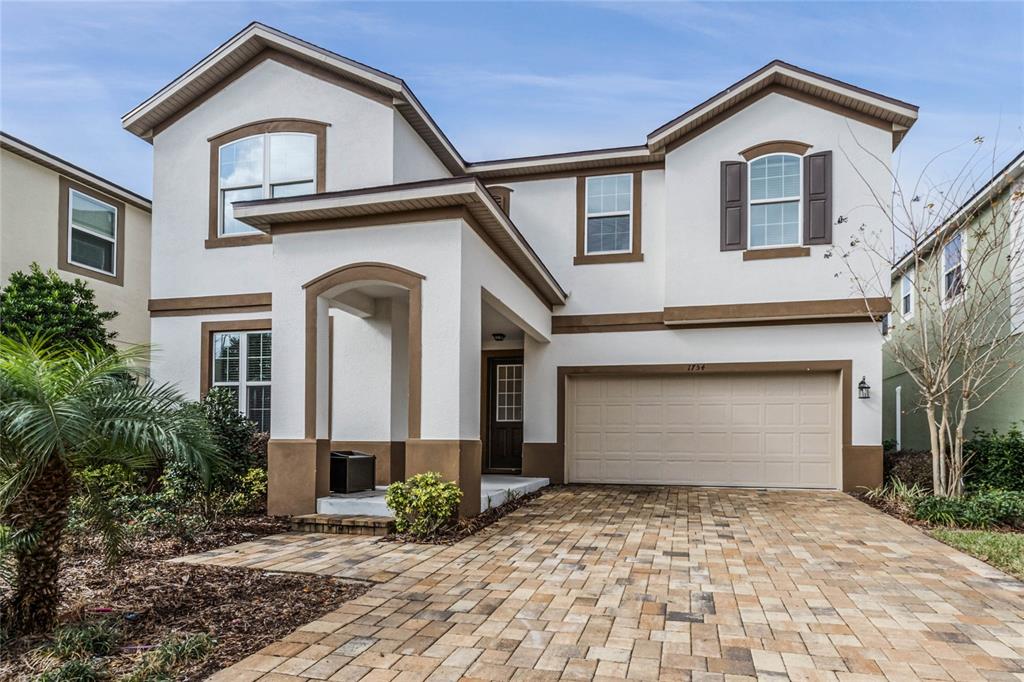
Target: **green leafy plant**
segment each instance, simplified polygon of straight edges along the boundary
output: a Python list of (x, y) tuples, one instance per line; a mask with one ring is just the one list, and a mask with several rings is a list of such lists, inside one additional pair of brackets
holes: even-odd
[(394, 515), (396, 531), (406, 533), (418, 538), (428, 538), (453, 522), (462, 498), (462, 492), (457, 485), (443, 480), (437, 472), (427, 472), (410, 477), (406, 482), (395, 482), (388, 486), (385, 496), (385, 502)]
[(1000, 489), (1024, 491), (1024, 434), (1019, 425), (1014, 425), (1005, 433), (1000, 433), (994, 430), (990, 432), (976, 432), (970, 441), (964, 444), (970, 459), (970, 464), (966, 476), (968, 488), (973, 490), (992, 489)]
[(63, 663), (60, 667), (44, 672), (37, 678), (37, 682), (96, 682), (104, 678), (102, 672), (93, 662), (86, 660), (73, 660)]
[(101, 346), (110, 350), (116, 333), (105, 330), (105, 325), (117, 316), (117, 312), (100, 310), (94, 300), (95, 294), (83, 280), (65, 281), (53, 269), (43, 272), (37, 263), (33, 263), (28, 274), (20, 271), (11, 274), (7, 284), (0, 292), (0, 334), (13, 338), (44, 336), (52, 343), (62, 345), (84, 344)]
[(95, 656), (105, 656), (114, 652), (121, 640), (121, 634), (115, 626), (107, 621), (70, 625), (60, 628), (54, 633), (51, 648), (54, 654), (63, 659), (85, 659)]
[(175, 679), (174, 671), (186, 664), (201, 660), (211, 652), (217, 642), (207, 633), (195, 633), (186, 635), (172, 635), (160, 643), (156, 648), (144, 655), (131, 675), (127, 677), (127, 682), (159, 682)]
[(892, 480), (886, 485), (866, 491), (865, 497), (873, 501), (880, 502), (899, 514), (910, 515), (914, 510), (918, 502), (929, 495), (928, 491), (922, 486), (917, 484), (907, 485), (897, 478)]
[(987, 528), (997, 525), (1024, 527), (1024, 492), (993, 490), (959, 498), (951, 498), (927, 496), (916, 502), (913, 515), (920, 520), (936, 525), (971, 528)]
[[(0, 620), (12, 635), (53, 628), (58, 606), (61, 545), (68, 520), (70, 501), (74, 494), (96, 497), (87, 508), (109, 520), (115, 518), (108, 502), (76, 476), (81, 471), (114, 463), (133, 471), (152, 467), (164, 453), (173, 458), (191, 462), (198, 472), (208, 472), (218, 458), (205, 420), (193, 410), (183, 409), (184, 400), (173, 387), (140, 380), (135, 363), (146, 355), (146, 350), (137, 348), (114, 352), (97, 346), (72, 348), (50, 345), (40, 336), (28, 342), (0, 336), (0, 485), (0, 523), (7, 528), (12, 550), (13, 579), (0, 604)], [(99, 523), (100, 531), (108, 531), (117, 524)]]

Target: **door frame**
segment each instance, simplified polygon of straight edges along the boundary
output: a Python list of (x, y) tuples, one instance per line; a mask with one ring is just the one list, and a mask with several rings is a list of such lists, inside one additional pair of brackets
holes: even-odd
[[(481, 452), (481, 472), (486, 473), (502, 473), (506, 474), (513, 472), (520, 474), (523, 469), (491, 469), (488, 465), (489, 431), (490, 415), (489, 408), (490, 384), (490, 375), (489, 366), (491, 358), (522, 358), (525, 369), (525, 361), (524, 348), (512, 349), (481, 350), (480, 396), (480, 430)], [(525, 389), (524, 391), (524, 422), (525, 420)], [(525, 370), (524, 372), (524, 390), (525, 388)]]

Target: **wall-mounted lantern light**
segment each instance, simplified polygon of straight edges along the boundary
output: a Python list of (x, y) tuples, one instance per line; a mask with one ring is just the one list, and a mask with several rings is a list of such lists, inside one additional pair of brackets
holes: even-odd
[(870, 386), (866, 381), (866, 377), (862, 377), (862, 379), (858, 385), (859, 399), (866, 399), (870, 398)]
[(493, 333), (492, 336), (493, 340), (497, 342), (501, 342), (501, 341), (505, 340), (506, 336), (504, 333)]

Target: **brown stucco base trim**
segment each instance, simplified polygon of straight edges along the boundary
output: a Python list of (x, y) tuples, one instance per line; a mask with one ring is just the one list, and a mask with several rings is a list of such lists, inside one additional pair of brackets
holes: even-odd
[(405, 441), (347, 441), (331, 440), (330, 450), (351, 450), (368, 453), (374, 456), (376, 461), (375, 470), (375, 484), (383, 486), (395, 481), (405, 480)]
[(437, 472), (446, 480), (454, 482), (459, 486), (463, 493), (459, 514), (464, 519), (480, 514), (481, 492), (481, 458), (482, 449), (480, 440), (453, 440), (409, 439), (406, 443), (406, 472), (407, 477), (426, 472)]
[(523, 453), (522, 476), (527, 477), (539, 477), (548, 478), (553, 486), (564, 483), (565, 450), (562, 444), (538, 442), (529, 443), (523, 442)]
[(842, 455), (843, 477), (843, 490), (847, 492), (863, 492), (863, 489), (869, 489), (881, 486), (883, 481), (883, 446), (844, 445)]
[(272, 439), (268, 444), (268, 484), (267, 513), (271, 516), (285, 516), (316, 513), (316, 498), (329, 495), (329, 441), (304, 439), (298, 440)]

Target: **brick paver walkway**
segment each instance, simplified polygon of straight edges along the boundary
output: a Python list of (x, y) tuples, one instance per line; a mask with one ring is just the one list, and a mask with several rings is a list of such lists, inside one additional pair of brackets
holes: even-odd
[(823, 680), (1024, 680), (1024, 585), (843, 494), (683, 488), (587, 487), (556, 488), (478, 535), (449, 547), (404, 545), (351, 536), (281, 535), (191, 557), (188, 561), (278, 570), (314, 572), (378, 582), (370, 591), (213, 677), (219, 681), (378, 680), (532, 679)]

